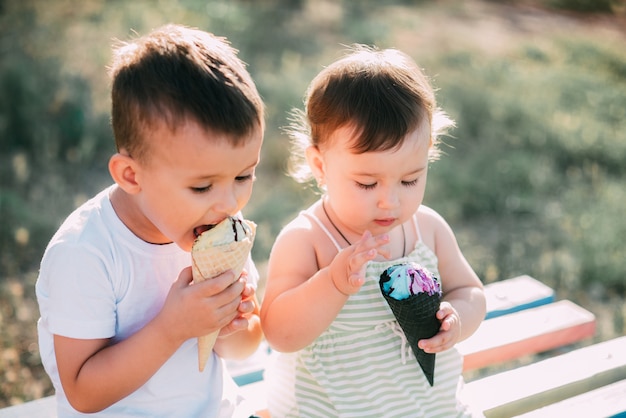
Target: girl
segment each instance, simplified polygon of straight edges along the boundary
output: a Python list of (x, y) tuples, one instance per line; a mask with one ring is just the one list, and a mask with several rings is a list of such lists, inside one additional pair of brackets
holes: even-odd
[[(278, 353), (265, 374), (270, 390), (269, 405), (271, 416), (330, 417), (433, 417), (472, 416), (470, 408), (457, 400), (462, 378), (462, 358), (453, 346), (476, 331), (486, 312), (481, 281), (465, 259), (448, 224), (435, 211), (422, 205), (429, 162), (437, 156), (437, 136), (454, 123), (436, 106), (433, 90), (419, 68), (407, 55), (396, 50), (377, 50), (358, 45), (346, 56), (323, 70), (311, 83), (306, 98), (306, 113), (291, 131), (296, 149), (292, 176), (302, 181), (314, 178), (325, 194), (286, 226), (276, 240), (269, 260), (267, 288), (261, 310), (261, 322), (268, 342)], [(414, 357), (402, 331), (381, 294), (378, 283), (379, 275), (390, 265), (410, 261), (418, 262), (439, 277), (444, 294), (437, 315), (442, 324), (436, 336), (419, 341), (419, 347), (436, 355), (434, 386), (430, 386)]]

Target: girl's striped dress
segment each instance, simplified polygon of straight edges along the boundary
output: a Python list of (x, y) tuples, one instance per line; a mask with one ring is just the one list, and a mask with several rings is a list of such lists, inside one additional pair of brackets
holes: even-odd
[[(437, 258), (433, 251), (422, 242), (415, 216), (413, 222), (419, 239), (412, 252), (401, 259), (369, 263), (366, 269), (366, 281), (359, 292), (351, 296), (330, 327), (309, 346), (296, 353), (272, 353), (265, 377), (268, 389), (268, 407), (273, 418), (294, 417), (370, 417), (374, 418), (395, 417), (460, 417), (483, 416), (460, 402), (458, 395), (463, 383), (462, 374), (462, 357), (455, 348), (436, 354), (434, 385), (431, 387), (418, 364), (404, 335), (382, 295), (378, 283), (379, 276), (389, 266), (405, 261), (414, 261), (426, 267), (438, 277)], [(339, 251), (341, 247), (311, 211), (302, 212), (313, 219), (327, 234)], [(302, 326), (306, 326), (306, 318), (302, 318)]]

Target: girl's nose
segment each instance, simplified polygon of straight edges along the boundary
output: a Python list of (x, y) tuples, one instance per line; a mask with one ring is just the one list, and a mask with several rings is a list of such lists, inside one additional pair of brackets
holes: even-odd
[(400, 200), (399, 199), (399, 193), (395, 188), (392, 187), (381, 190), (381, 193), (379, 197), (378, 206), (382, 209), (391, 209), (396, 208), (399, 204)]

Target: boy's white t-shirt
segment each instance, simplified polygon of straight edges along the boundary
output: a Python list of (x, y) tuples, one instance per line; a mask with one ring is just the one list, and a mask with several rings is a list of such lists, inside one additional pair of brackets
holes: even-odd
[[(191, 256), (175, 244), (157, 245), (147, 243), (136, 236), (117, 217), (109, 199), (113, 186), (106, 189), (74, 211), (65, 221), (50, 241), (42, 259), (36, 290), (41, 317), (38, 322), (39, 343), (42, 362), (55, 387), (59, 418), (85, 415), (73, 410), (65, 397), (57, 369), (53, 344), (53, 334), (79, 339), (112, 338), (113, 343), (121, 341), (138, 331), (160, 311), (171, 286), (177, 279), (182, 269), (191, 265)], [(225, 370), (224, 363), (213, 351), (203, 372), (198, 371), (197, 338), (185, 342), (176, 352), (142, 387), (110, 407), (98, 413), (98, 417), (126, 417), (130, 416), (163, 417), (236, 417), (235, 409), (242, 401), (235, 383)], [(246, 265), (248, 280), (256, 286), (258, 273), (250, 258)], [(246, 411), (242, 416), (248, 417), (254, 411)]]

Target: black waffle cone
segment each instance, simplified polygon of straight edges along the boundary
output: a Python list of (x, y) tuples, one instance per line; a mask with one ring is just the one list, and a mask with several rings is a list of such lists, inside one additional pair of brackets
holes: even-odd
[(438, 293), (431, 295), (424, 293), (413, 295), (406, 299), (401, 300), (397, 300), (389, 296), (382, 292), (386, 300), (405, 335), (419, 364), (431, 386), (434, 384), (434, 377), (435, 357), (435, 353), (427, 353), (418, 347), (418, 341), (421, 339), (427, 339), (436, 335), (440, 328), (440, 322), (436, 317), (436, 313), (439, 309), (440, 303), (440, 296)]

